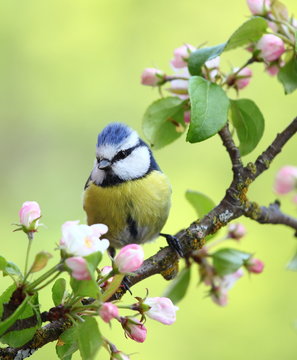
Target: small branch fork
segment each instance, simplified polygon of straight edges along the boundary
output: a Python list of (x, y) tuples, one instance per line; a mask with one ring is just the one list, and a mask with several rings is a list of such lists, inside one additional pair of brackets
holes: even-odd
[[(290, 227), (295, 230), (295, 236), (297, 236), (297, 220), (283, 213), (280, 209), (280, 203), (276, 201), (267, 207), (258, 205), (257, 203), (249, 201), (247, 194), (250, 184), (267, 169), (272, 161), (281, 151), (286, 142), (292, 138), (297, 131), (297, 116), (282, 132), (278, 134), (269, 147), (258, 157), (254, 163), (250, 163), (244, 167), (242, 163), (239, 150), (234, 143), (228, 124), (220, 130), (219, 135), (229, 155), (232, 165), (233, 179), (224, 196), (220, 203), (204, 217), (200, 220), (196, 220), (186, 229), (179, 231), (175, 236), (179, 241), (184, 254), (189, 254), (203, 246), (205, 237), (216, 232), (231, 221), (241, 216), (246, 216), (262, 224), (282, 224)], [(135, 272), (135, 276), (128, 276), (129, 287), (155, 274), (160, 274), (166, 279), (172, 279), (178, 271), (178, 255), (169, 247), (165, 247), (151, 257), (144, 261), (142, 267)], [(37, 349), (52, 341), (57, 340), (61, 334), (69, 326), (69, 322), (61, 321), (54, 321), (39, 329), (32, 340), (27, 344), (18, 349), (8, 348), (0, 349), (0, 359), (7, 360), (22, 360), (29, 356)], [(110, 301), (116, 298), (119, 299), (126, 291), (122, 287)]]

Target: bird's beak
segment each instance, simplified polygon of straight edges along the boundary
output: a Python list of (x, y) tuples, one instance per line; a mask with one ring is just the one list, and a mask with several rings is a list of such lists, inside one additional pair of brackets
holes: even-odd
[(98, 164), (98, 169), (102, 170), (106, 169), (111, 166), (111, 162), (110, 161), (106, 159), (102, 159)]

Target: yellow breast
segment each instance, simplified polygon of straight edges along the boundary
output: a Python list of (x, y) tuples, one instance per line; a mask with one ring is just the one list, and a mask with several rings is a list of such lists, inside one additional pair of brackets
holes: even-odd
[(130, 243), (141, 243), (149, 241), (158, 236), (167, 219), (170, 206), (171, 187), (166, 176), (161, 172), (154, 170), (143, 178), (125, 182), (121, 184), (109, 187), (101, 187), (91, 183), (84, 193), (84, 208), (87, 214), (87, 220), (89, 225), (97, 223), (104, 223), (110, 228), (106, 236), (114, 247), (120, 247)]

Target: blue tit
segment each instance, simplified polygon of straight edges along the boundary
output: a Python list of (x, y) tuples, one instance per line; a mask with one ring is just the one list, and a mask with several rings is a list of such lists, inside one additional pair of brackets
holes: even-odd
[(136, 131), (121, 123), (111, 123), (102, 130), (98, 137), (96, 148), (96, 157), (93, 168), (85, 186), (83, 205), (87, 215), (87, 221), (89, 225), (100, 223), (106, 224), (109, 230), (106, 236), (109, 240), (112, 247), (119, 248), (131, 243), (141, 244), (152, 240), (158, 237), (168, 217), (171, 201), (171, 187), (167, 178), (160, 169), (149, 147), (138, 135)]

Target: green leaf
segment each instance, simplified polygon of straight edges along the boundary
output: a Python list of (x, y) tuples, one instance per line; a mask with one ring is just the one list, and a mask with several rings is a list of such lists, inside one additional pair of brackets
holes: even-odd
[(77, 280), (71, 277), (70, 284), (75, 296), (88, 297), (98, 298), (100, 295), (99, 287), (94, 279), (90, 280)]
[(237, 100), (230, 100), (230, 113), (232, 122), (235, 128), (240, 142), (239, 149), (242, 156), (247, 154), (254, 150), (257, 145), (262, 137), (264, 130), (264, 118), (261, 112), (257, 106), (252, 100), (246, 99), (241, 99)]
[(237, 271), (252, 255), (235, 249), (225, 248), (219, 250), (212, 254), (211, 255), (213, 259), (213, 265), (216, 271), (219, 275), (225, 275), (233, 273)]
[(190, 281), (191, 269), (190, 267), (186, 267), (180, 271), (174, 280), (172, 280), (170, 284), (165, 291), (162, 296), (170, 298), (174, 304), (176, 304), (182, 300), (186, 294)]
[(292, 259), (290, 261), (288, 265), (287, 264), (287, 268), (288, 270), (297, 271), (297, 252), (296, 252)]
[(103, 342), (102, 336), (101, 335), (97, 323), (95, 319), (90, 317), (84, 317), (84, 322), (78, 324), (78, 341), (79, 349), (82, 360), (91, 360), (95, 359), (95, 357), (101, 346)]
[(226, 124), (229, 105), (229, 100), (225, 92), (221, 87), (202, 78), (202, 77), (195, 76), (190, 79), (190, 84), (189, 89), (191, 105), (191, 121), (187, 136), (187, 141), (193, 143), (202, 141), (216, 134)]
[(33, 263), (30, 269), (30, 273), (38, 272), (39, 271), (43, 269), (47, 264), (49, 259), (53, 257), (52, 256), (49, 252), (42, 251), (36, 255)]
[(71, 360), (72, 356), (72, 354), (76, 352), (78, 349), (78, 326), (74, 326), (66, 330), (60, 335), (59, 340), (56, 346), (56, 352), (60, 360)]
[(147, 109), (144, 115), (142, 125), (144, 134), (154, 149), (159, 149), (172, 142), (182, 135), (186, 128), (184, 121), (184, 111), (185, 101), (182, 100), (175, 96), (176, 97), (169, 97), (160, 99), (152, 103)]
[(3, 271), (5, 268), (7, 264), (7, 261), (4, 257), (0, 256), (0, 271)]
[(193, 206), (196, 211), (198, 217), (201, 218), (209, 212), (215, 207), (215, 205), (214, 201), (207, 196), (202, 193), (196, 191), (188, 190), (187, 190), (185, 195), (190, 204)]
[(60, 278), (56, 280), (52, 288), (52, 299), (56, 307), (62, 303), (65, 293), (66, 289), (66, 283), (65, 279), (61, 278)]
[(99, 264), (102, 258), (102, 253), (100, 252), (96, 252), (84, 257), (87, 262), (89, 271), (91, 272), (89, 273), (93, 276), (95, 271)]
[(296, 90), (297, 86), (297, 55), (294, 55), (291, 59), (285, 66), (281, 68), (278, 74), (278, 79), (282, 84), (284, 88), (285, 92), (285, 94), (289, 94)]
[(191, 75), (201, 75), (201, 69), (203, 65), (206, 61), (210, 60), (220, 55), (223, 51), (225, 47), (226, 43), (224, 43), (211, 47), (201, 48), (194, 51), (190, 54), (188, 61), (188, 68)]
[(8, 275), (12, 277), (13, 279), (14, 277), (18, 280), (22, 280), (23, 278), (23, 276), (20, 270), (17, 265), (12, 262), (8, 261), (6, 264), (5, 268), (3, 270), (3, 276), (8, 276)]
[(266, 20), (260, 17), (253, 17), (244, 23), (232, 34), (227, 43), (223, 51), (231, 50), (236, 48), (256, 41), (260, 39), (262, 35), (266, 32), (267, 26), (268, 26)]
[[(6, 344), (12, 347), (19, 347), (31, 340), (35, 333), (37, 329), (41, 327), (41, 322), (39, 310), (38, 298), (38, 294), (31, 296), (27, 296), (22, 303), (11, 316), (2, 322), (1, 323), (1, 334), (6, 333), (0, 337), (1, 342)], [(4, 333), (17, 321), (26, 323), (27, 327), (21, 330), (17, 330), (11, 331)], [(7, 327), (8, 322), (12, 321), (13, 318), (13, 322)], [(6, 330), (3, 331), (4, 326), (3, 323), (5, 323)]]

